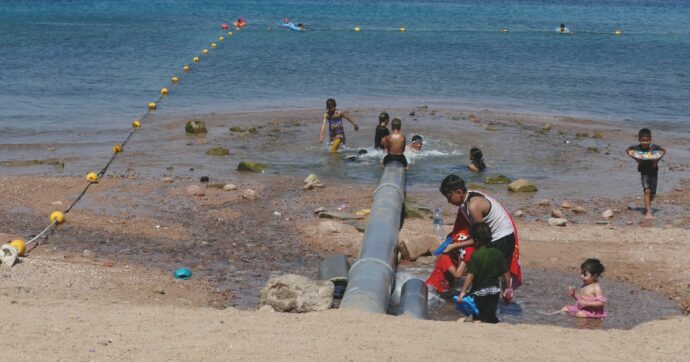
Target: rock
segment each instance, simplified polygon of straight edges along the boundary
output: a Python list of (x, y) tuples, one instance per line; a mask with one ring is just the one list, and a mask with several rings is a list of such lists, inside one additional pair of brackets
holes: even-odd
[(548, 131), (552, 128), (552, 125), (550, 124), (544, 124), (542, 128), (543, 130)]
[(587, 147), (587, 152), (590, 153), (599, 153), (599, 151), (597, 147)]
[(207, 133), (207, 129), (205, 125), (205, 122), (196, 120), (194, 120), (186, 123), (185, 128), (186, 133), (192, 134), (196, 134)]
[(575, 133), (575, 137), (579, 139), (580, 138), (585, 138), (589, 137), (589, 134), (587, 133), (581, 133), (577, 132), (579, 133)]
[(614, 214), (614, 212), (610, 209), (608, 209), (602, 213), (601, 216), (606, 219), (612, 218)]
[(411, 207), (406, 205), (404, 210), (405, 218), (424, 218), (424, 216), (420, 210), (414, 207)]
[(548, 224), (551, 226), (566, 226), (568, 222), (568, 220), (563, 218), (549, 218), (548, 220)]
[(251, 127), (253, 128), (249, 128), (248, 131), (251, 134), (257, 134), (258, 132), (257, 128), (255, 127)]
[(287, 312), (300, 313), (316, 311), (322, 311), (331, 308), (333, 301), (334, 284), (329, 281), (314, 281), (304, 276), (292, 274), (288, 274), (271, 278), (261, 292), (259, 304), (260, 308), (267, 305), (280, 312)]
[(197, 185), (189, 185), (186, 190), (188, 195), (193, 196), (204, 196), (205, 194), (204, 190), (199, 186)]
[(516, 217), (520, 217), (524, 216), (524, 212), (521, 210), (517, 210), (512, 214)]
[(566, 201), (564, 201), (560, 206), (561, 208), (566, 209), (571, 209), (573, 207), (572, 204)]
[(356, 217), (357, 216), (366, 216), (370, 214), (371, 213), (371, 209), (362, 209), (355, 212)]
[(174, 181), (173, 177), (165, 177), (161, 180), (166, 183), (170, 183), (174, 182)]
[(548, 206), (550, 205), (550, 201), (547, 199), (540, 199), (542, 200), (538, 200), (537, 204), (540, 206)]
[(84, 249), (82, 253), (84, 255), (82, 256), (89, 257), (93, 257), (94, 255), (93, 251), (92, 251), (88, 249)]
[(571, 210), (575, 213), (582, 214), (582, 213), (586, 213), (586, 209), (584, 207), (580, 206), (576, 206)]
[(318, 223), (316, 230), (318, 234), (325, 234), (340, 233), (344, 230), (344, 226), (340, 223), (332, 220), (323, 220)]
[(398, 249), (401, 254), (401, 258), (407, 260), (414, 261), (421, 256), (431, 254), (440, 244), (439, 240), (435, 237), (431, 235), (426, 235), (424, 236), (404, 239), (400, 239), (398, 243)]
[(63, 204), (62, 201), (56, 201), (49, 203), (54, 206), (58, 206)]
[(252, 201), (258, 198), (258, 196), (257, 192), (251, 189), (246, 189), (242, 191), (242, 198), (248, 200)]
[(683, 188), (681, 187), (676, 187), (675, 190), (679, 192), (682, 192), (683, 190)]
[(320, 181), (316, 175), (312, 173), (307, 176), (304, 180), (305, 186), (303, 186), (304, 191), (305, 190), (310, 190), (316, 187), (322, 187), (324, 186)]
[(246, 161), (242, 161), (237, 165), (237, 170), (241, 172), (252, 172), (259, 173), (263, 172), (270, 167), (269, 166), (269, 165), (261, 163), (258, 163)]
[(559, 210), (552, 210), (551, 212), (551, 216), (554, 218), (561, 219), (565, 219), (565, 215)]
[(208, 155), (215, 156), (225, 156), (230, 154), (229, 150), (225, 148), (221, 147), (214, 147), (206, 151), (207, 156)]
[(596, 139), (601, 139), (603, 136), (602, 132), (598, 130), (595, 130), (592, 137)]
[(319, 213), (319, 218), (325, 218), (337, 220), (354, 220), (363, 218), (362, 216), (358, 216), (350, 213), (334, 211), (335, 212), (326, 211), (324, 211)]
[(366, 229), (366, 224), (363, 223), (356, 220), (343, 220), (342, 223), (353, 227), (359, 232), (360, 232), (364, 233)]
[(512, 182), (508, 185), (508, 189), (512, 192), (535, 192), (538, 190), (536, 186), (529, 181), (525, 179), (519, 179)]
[(5, 267), (12, 267), (17, 261), (19, 256), (19, 252), (17, 248), (11, 245), (7, 244), (3, 244), (0, 248), (0, 264)]
[(413, 116), (412, 117), (416, 115), (416, 112), (415, 111), (411, 111), (409, 114), (409, 116)]
[(316, 209), (312, 212), (315, 214), (318, 214), (325, 211), (326, 209), (324, 207), (320, 207)]
[(223, 186), (223, 190), (225, 191), (229, 191), (236, 190), (238, 187), (236, 185), (232, 184), (226, 184)]
[(274, 313), (275, 311), (275, 309), (269, 305), (262, 305), (258, 310), (259, 312), (263, 312)]
[(599, 225), (607, 225), (610, 223), (607, 221), (596, 221), (596, 224)]
[(498, 175), (500, 176), (489, 176), (485, 177), (484, 182), (486, 184), (508, 184), (512, 182), (513, 181), (509, 178), (503, 175)]
[(420, 256), (415, 260), (416, 264), (421, 265), (430, 265), (428, 266), (434, 265), (436, 261), (436, 257), (434, 256)]
[(234, 126), (236, 127), (230, 127), (229, 130), (231, 132), (244, 132), (244, 129), (240, 128), (242, 127), (238, 127)]

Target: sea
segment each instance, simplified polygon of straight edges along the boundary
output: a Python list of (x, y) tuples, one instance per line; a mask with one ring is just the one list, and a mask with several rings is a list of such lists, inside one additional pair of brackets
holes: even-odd
[[(183, 117), (202, 114), (273, 110), (324, 109), (326, 98), (336, 98), (341, 108), (375, 107), (379, 109), (422, 106), (519, 112), (535, 114), (584, 117), (672, 131), (686, 129), (690, 123), (690, 2), (677, 0), (457, 0), (394, 1), (270, 0), (1, 0), (0, 5), (0, 151), (0, 159), (45, 158), (50, 155), (28, 156), (17, 146), (107, 141), (109, 151), (112, 132), (126, 133), (132, 120), (141, 118), (149, 102), (158, 100), (160, 88), (169, 87), (171, 92), (156, 112), (160, 117)], [(307, 31), (295, 33), (279, 26), (284, 20), (305, 25)], [(238, 32), (231, 23), (241, 17), (249, 24)], [(446, 155), (455, 155), (452, 149), (428, 149)], [(2, 173), (22, 173), (15, 168), (3, 167)], [(172, 88), (170, 78), (179, 77), (181, 82)], [(557, 31), (563, 23), (569, 32)], [(192, 67), (188, 74), (182, 70), (185, 65)]]

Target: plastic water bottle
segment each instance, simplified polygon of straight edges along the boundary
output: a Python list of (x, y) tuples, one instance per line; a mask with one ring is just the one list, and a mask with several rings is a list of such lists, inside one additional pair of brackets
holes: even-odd
[(443, 225), (443, 220), (440, 208), (435, 208), (434, 211), (433, 224), (434, 228), (434, 232), (437, 238), (442, 241), (446, 239), (446, 233), (444, 232)]

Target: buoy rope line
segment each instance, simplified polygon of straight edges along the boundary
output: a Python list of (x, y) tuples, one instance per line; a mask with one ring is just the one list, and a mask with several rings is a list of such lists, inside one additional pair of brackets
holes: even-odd
[[(69, 213), (72, 209), (83, 197), (90, 188), (92, 184), (98, 183), (98, 180), (105, 175), (108, 169), (120, 153), (124, 152), (124, 147), (132, 138), (135, 133), (157, 108), (159, 103), (163, 101), (169, 93), (169, 89), (179, 84), (180, 80), (179, 76), (173, 76), (168, 86), (161, 89), (160, 94), (157, 100), (148, 104), (148, 108), (141, 118), (132, 122), (132, 129), (121, 144), (115, 144), (112, 149), (113, 153), (109, 160), (98, 173), (90, 172), (86, 174), (87, 183), (75, 199), (63, 212), (55, 211), (50, 215), (50, 219), (51, 223), (46, 227), (42, 231), (26, 242), (22, 240), (13, 240), (10, 245), (15, 246), (19, 251), (19, 255), (23, 256), (38, 246), (40, 238), (45, 236), (46, 240), (48, 231), (65, 221), (65, 214)], [(205, 48), (201, 51), (201, 56), (206, 56), (211, 49), (216, 49), (226, 40), (226, 36), (233, 36), (233, 31), (228, 31), (219, 35), (217, 39), (218, 43), (214, 42), (211, 43), (209, 49)], [(189, 73), (191, 69), (190, 65), (185, 65), (182, 69), (184, 74)], [(200, 54), (192, 59), (193, 63), (198, 63), (201, 61)], [(227, 26), (224, 23), (220, 28), (227, 30)], [(25, 248), (35, 242), (35, 244), (29, 249)], [(240, 27), (234, 30), (239, 31)]]

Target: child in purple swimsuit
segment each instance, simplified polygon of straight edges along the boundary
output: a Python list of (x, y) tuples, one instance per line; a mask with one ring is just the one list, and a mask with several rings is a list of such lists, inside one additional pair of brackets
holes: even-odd
[(606, 302), (606, 298), (603, 294), (601, 287), (598, 282), (599, 278), (604, 271), (604, 267), (598, 259), (587, 259), (581, 266), (581, 278), (583, 282), (583, 286), (578, 293), (573, 286), (569, 288), (569, 295), (576, 300), (576, 304), (564, 306), (561, 311), (580, 318), (603, 318), (607, 316), (604, 306)]

